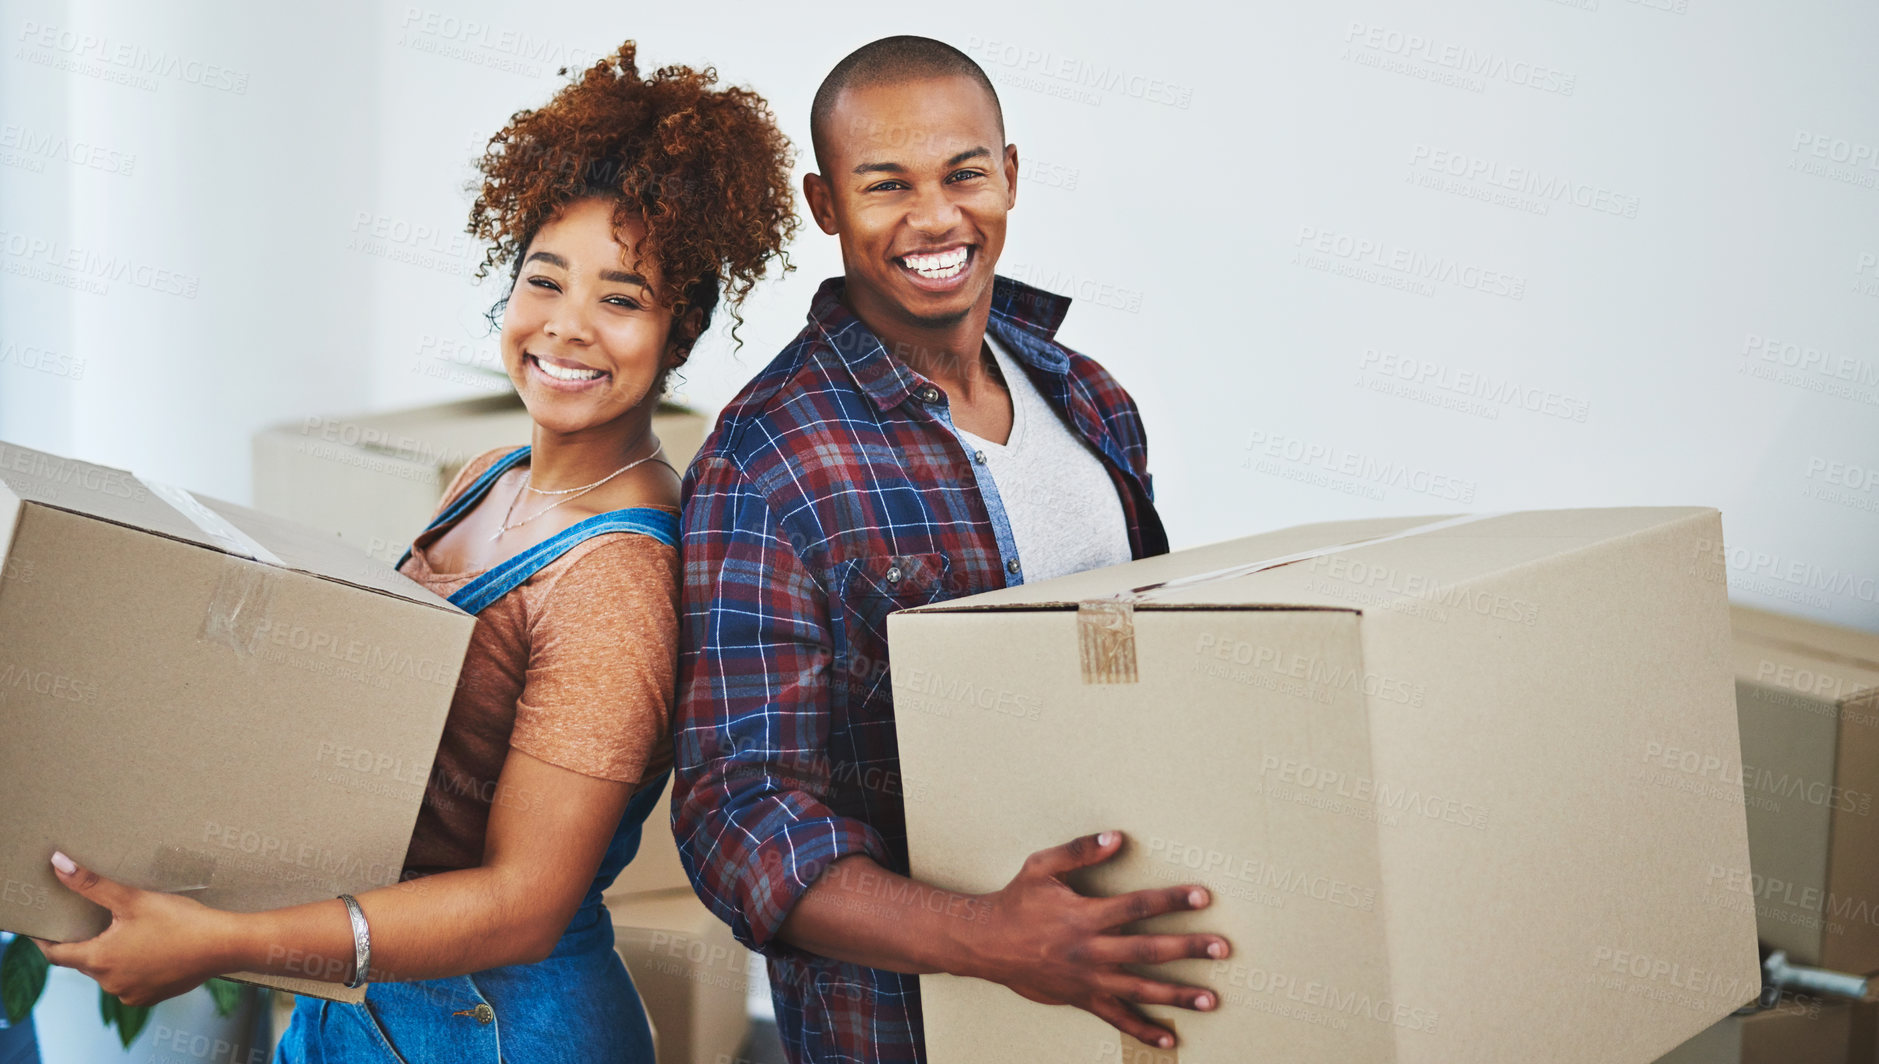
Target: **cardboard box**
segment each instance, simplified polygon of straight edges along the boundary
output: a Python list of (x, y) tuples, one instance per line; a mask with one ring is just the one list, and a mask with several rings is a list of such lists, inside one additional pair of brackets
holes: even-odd
[[(922, 607), (948, 580), (942, 555), (858, 561), (843, 608), (891, 613), (892, 681), (914, 876), (969, 893), (1001, 889), (1030, 853), (1108, 828), (1127, 833), (1125, 852), (1073, 881), (1093, 895), (1197, 882), (1213, 889), (1211, 908), (1151, 920), (1149, 930), (1221, 932), (1236, 947), (1233, 958), (1169, 963), (1159, 973), (1221, 994), (1218, 1011), (1147, 1010), (1177, 1030), (1182, 1064), (1279, 1060), (1434, 1064), (1651, 1061), (1759, 992), (1753, 916), (1745, 904), (1697, 905), (1713, 867), (1747, 859), (1740, 781), (1711, 768), (1739, 763), (1719, 514), (1702, 508), (1538, 511), (1453, 519), (1377, 519), (1305, 526)], [(987, 981), (921, 977), (929, 1059), (934, 1063), (1175, 1060), (1127, 1041), (1082, 1010), (1039, 1006)]]
[(1854, 1003), (1852, 1010), (1848, 1064), (1879, 1064), (1879, 975), (1869, 976), (1869, 991), (1866, 998)]
[[(59, 885), (47, 862), (54, 847), (109, 877), (148, 889), (184, 892), (210, 906), (241, 911), (283, 907), (397, 883), (474, 618), (333, 538), (258, 512), (134, 477), (125, 472), (0, 443), (0, 813), (0, 928), (62, 942), (90, 937), (105, 928), (109, 914)], [(352, 1001), (363, 995), (333, 983), (238, 975), (256, 982)]]
[(1659, 1059), (1657, 1064), (1854, 1064), (1855, 1059), (1849, 1055), (1854, 1006), (1845, 1000), (1786, 997), (1776, 1008), (1742, 1016), (1730, 1015)]
[(612, 914), (617, 948), (629, 971), (658, 1033), (658, 1064), (717, 1064), (734, 1059), (749, 1034), (747, 999), (749, 982), (764, 964), (762, 958), (737, 942), (726, 925), (710, 913), (689, 889), (652, 894), (606, 895), (605, 902)]
[[(446, 487), (465, 463), (491, 448), (529, 444), (533, 423), (518, 396), (508, 393), (402, 410), (346, 417), (311, 417), (262, 430), (253, 439), (254, 506), (329, 533), (375, 557), (394, 561), (429, 521)], [(709, 420), (694, 411), (667, 404), (654, 417), (653, 429), (675, 467), (682, 473), (710, 430)]]
[(1879, 782), (1879, 636), (1738, 606), (1731, 611), (1735, 634), (1735, 667), (1751, 860), (1749, 866), (1718, 869), (1718, 877), (1732, 887), (1746, 883), (1752, 890), (1761, 940), (1787, 952), (1793, 961), (1857, 973), (1879, 969)]

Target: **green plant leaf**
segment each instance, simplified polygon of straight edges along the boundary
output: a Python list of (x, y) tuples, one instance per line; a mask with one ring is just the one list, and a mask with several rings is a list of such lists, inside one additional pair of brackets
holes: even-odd
[(120, 1004), (117, 998), (99, 987), (101, 1015), (104, 1025), (108, 1027), (112, 1026), (116, 1021)]
[(118, 1006), (118, 1029), (120, 1040), (124, 1048), (128, 1049), (149, 1020), (152, 1007), (144, 1006), (131, 1007), (120, 1002)]
[(218, 978), (211, 978), (205, 984), (214, 1000), (217, 1016), (223, 1018), (230, 1016), (240, 1004), (243, 989), (241, 985), (232, 981)]
[(24, 936), (14, 937), (0, 956), (0, 1006), (9, 1024), (19, 1024), (26, 1020), (43, 991), (46, 983), (49, 964), (33, 942)]

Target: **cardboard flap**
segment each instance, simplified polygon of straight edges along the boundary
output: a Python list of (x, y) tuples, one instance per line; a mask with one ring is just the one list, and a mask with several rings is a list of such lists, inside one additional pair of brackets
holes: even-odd
[(0, 482), (24, 502), (41, 504), (145, 530), (217, 550), (226, 549), (215, 537), (129, 472), (0, 442)]
[(22, 505), (34, 503), (187, 542), (225, 554), (246, 557), (436, 608), (455, 610), (451, 604), (363, 552), (290, 522), (238, 505), (142, 479), (129, 472), (0, 442), (0, 545), (9, 542)]
[[(1414, 586), (1454, 586), (1716, 511), (1698, 506), (1547, 511), (1377, 519), (1307, 525), (917, 608), (910, 612), (1058, 608), (1104, 599), (1129, 600), (1135, 609), (1182, 608), (1357, 608), (1381, 596), (1402, 595), (1390, 580), (1408, 570)], [(1354, 560), (1365, 568), (1356, 577), (1341, 573), (1333, 586), (1324, 589), (1306, 575), (1347, 568), (1339, 563)]]
[(376, 560), (355, 547), (291, 521), (211, 497), (196, 496), (199, 501), (245, 533), (268, 545), (286, 567), (425, 605), (455, 611), (457, 607), (396, 571), (389, 563)]

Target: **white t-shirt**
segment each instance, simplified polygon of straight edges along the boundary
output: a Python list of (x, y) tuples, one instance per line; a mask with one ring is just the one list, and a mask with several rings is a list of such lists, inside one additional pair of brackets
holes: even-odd
[(1005, 445), (991, 443), (962, 429), (957, 430), (976, 463), (982, 459), (996, 485), (1015, 543), (1025, 583), (1129, 561), (1132, 557), (1125, 516), (1115, 484), (1100, 459), (1039, 392), (1013, 356), (987, 332), (986, 339), (1005, 380), (1012, 401), (1012, 426)]

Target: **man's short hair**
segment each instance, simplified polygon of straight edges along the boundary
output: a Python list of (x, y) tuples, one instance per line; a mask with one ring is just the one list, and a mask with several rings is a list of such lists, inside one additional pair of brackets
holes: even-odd
[(826, 170), (827, 123), (841, 93), (849, 88), (950, 76), (967, 77), (982, 86), (991, 100), (999, 125), (1001, 148), (1004, 134), (1002, 108), (993, 84), (979, 64), (957, 48), (935, 39), (910, 35), (885, 37), (860, 47), (838, 62), (819, 86), (812, 105), (811, 134), (818, 170)]

